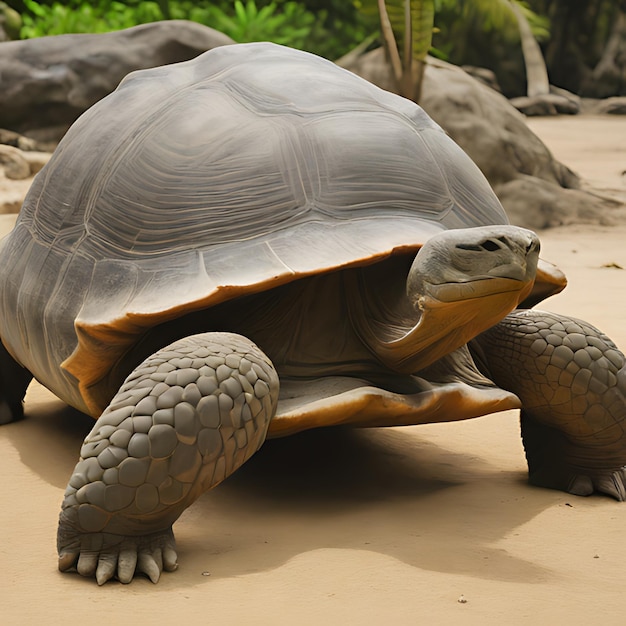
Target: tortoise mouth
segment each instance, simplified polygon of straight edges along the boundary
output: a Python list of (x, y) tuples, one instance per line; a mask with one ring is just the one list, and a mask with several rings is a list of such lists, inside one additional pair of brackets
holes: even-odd
[(526, 276), (518, 278), (486, 275), (486, 276), (472, 277), (462, 281), (433, 284), (424, 283), (422, 297), (419, 301), (426, 299), (447, 303), (480, 298), (503, 293), (525, 291), (524, 282), (532, 286), (533, 278)]

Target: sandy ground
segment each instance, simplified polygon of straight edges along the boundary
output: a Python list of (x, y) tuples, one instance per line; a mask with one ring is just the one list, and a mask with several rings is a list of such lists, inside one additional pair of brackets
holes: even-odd
[[(380, 430), (315, 432), (269, 443), (241, 470), (213, 492), (206, 494), (176, 523), (180, 568), (175, 574), (165, 574), (157, 586), (142, 578), (127, 586), (112, 582), (99, 589), (94, 582), (56, 572), (55, 535), (58, 509), (81, 442), (93, 422), (68, 409), (34, 384), (25, 403), (28, 420), (2, 427), (0, 434), (0, 529), (0, 608), (3, 624), (205, 624), (235, 625), (278, 624), (557, 624), (624, 624), (626, 605), (624, 586), (626, 506), (604, 497), (581, 498), (528, 486), (516, 412), (508, 412), (462, 423)], [(611, 227), (570, 227), (542, 233), (544, 257), (561, 265), (571, 281), (566, 292), (549, 300), (544, 307), (589, 319), (626, 348), (626, 269), (626, 240), (626, 225)], [(532, 121), (532, 125), (562, 160), (601, 187), (620, 190), (626, 162), (626, 119), (574, 117)], [(0, 228), (7, 229), (13, 218), (1, 215)]]

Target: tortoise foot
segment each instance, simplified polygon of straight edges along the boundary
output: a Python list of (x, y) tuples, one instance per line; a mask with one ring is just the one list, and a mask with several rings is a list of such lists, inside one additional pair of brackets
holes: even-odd
[(8, 424), (14, 421), (17, 421), (23, 418), (23, 410), (21, 406), (17, 407), (11, 407), (8, 402), (0, 399), (0, 425)]
[(515, 311), (474, 342), (477, 358), (483, 365), (483, 371), (502, 387), (516, 394), (522, 402), (521, 431), (529, 468), (529, 480), (531, 484), (563, 490), (578, 495), (589, 495), (594, 492), (605, 493), (621, 501), (626, 500), (624, 469), (626, 465), (626, 358), (609, 337), (585, 321), (557, 314), (534, 310)]
[(120, 535), (106, 532), (92, 533), (81, 533), (71, 524), (64, 520), (62, 516), (59, 526), (58, 535), (59, 570), (63, 572), (75, 570), (81, 575), (87, 577), (95, 577), (99, 586), (115, 577), (124, 584), (130, 583), (136, 574), (144, 574), (154, 583), (158, 582), (163, 571), (172, 572), (178, 568), (175, 540), (171, 527), (163, 531), (141, 536)]
[(27, 387), (32, 379), (30, 372), (18, 364), (0, 341), (0, 425), (7, 424), (11, 422), (21, 420), (24, 416), (22, 401), (26, 392)]
[(614, 498), (619, 501), (626, 501), (626, 454), (620, 445), (602, 447), (590, 445), (586, 442), (577, 442), (561, 431), (538, 422), (526, 411), (521, 412), (521, 431), (529, 469), (529, 483), (536, 486), (561, 490), (576, 496), (589, 496), (595, 493), (604, 494)]
[(148, 358), (132, 372), (86, 438), (81, 450), (81, 455), (65, 492), (58, 532), (59, 567), (63, 572), (74, 567), (83, 576), (96, 576), (99, 585), (117, 574), (120, 581), (129, 583), (136, 571), (145, 573), (154, 582), (158, 581), (161, 571), (176, 569), (176, 555), (171, 527), (183, 511), (204, 492), (214, 487), (242, 465), (263, 444), (269, 423), (275, 412), (278, 395), (278, 375), (267, 358), (252, 342), (241, 336), (228, 333), (206, 333), (188, 337), (172, 344)]

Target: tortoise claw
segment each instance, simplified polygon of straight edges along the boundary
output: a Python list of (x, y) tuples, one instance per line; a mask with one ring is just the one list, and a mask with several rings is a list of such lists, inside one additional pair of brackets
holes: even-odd
[(79, 556), (79, 551), (70, 550), (70, 551), (59, 552), (58, 567), (59, 571), (64, 572), (68, 571), (75, 567)]
[(597, 491), (604, 493), (612, 497), (621, 502), (626, 501), (626, 468), (623, 467), (618, 470), (601, 476), (599, 476), (595, 484)]
[(620, 502), (626, 501), (626, 467), (615, 470), (594, 470), (587, 473), (575, 473), (580, 470), (571, 469), (560, 472), (534, 472), (529, 477), (529, 482), (536, 486), (562, 490), (577, 496), (589, 496), (595, 493), (603, 494), (611, 497)]
[(621, 502), (626, 501), (626, 466), (615, 471), (609, 471), (592, 476), (588, 475), (577, 475), (572, 478), (566, 490), (569, 493), (580, 496), (588, 496), (596, 492), (605, 494)]
[(148, 550), (143, 550), (138, 553), (136, 566), (137, 570), (145, 574), (155, 585), (159, 580), (163, 567), (163, 561), (161, 551), (159, 550), (152, 551)]
[(579, 496), (590, 496), (594, 491), (594, 487), (593, 482), (589, 476), (583, 475), (575, 475), (567, 488), (568, 493)]
[(115, 574), (117, 566), (117, 562), (113, 555), (102, 555), (99, 560), (96, 572), (96, 580), (99, 587), (112, 578)]
[(61, 528), (58, 566), (60, 571), (64, 572), (74, 569), (82, 576), (95, 577), (99, 586), (115, 577), (124, 584), (130, 583), (136, 574), (144, 574), (154, 583), (158, 583), (162, 571), (174, 571), (177, 567), (177, 556), (172, 528), (145, 536), (125, 536), (108, 533), (88, 533), (72, 537), (72, 533), (68, 527)]

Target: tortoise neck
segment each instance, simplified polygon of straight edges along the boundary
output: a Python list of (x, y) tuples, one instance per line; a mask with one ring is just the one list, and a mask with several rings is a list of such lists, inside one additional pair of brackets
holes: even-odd
[[(409, 374), (417, 373), (446, 355), (465, 345), (468, 341), (496, 323), (516, 307), (522, 292), (522, 283), (501, 279), (505, 289), (498, 292), (483, 294), (479, 297), (464, 297), (457, 300), (442, 301), (427, 292), (407, 294), (407, 284), (421, 284), (420, 281), (410, 280), (416, 270), (411, 258), (397, 257), (375, 266), (367, 267), (346, 275), (346, 288), (347, 306), (353, 330), (365, 347), (386, 367), (398, 373)], [(526, 291), (531, 287), (525, 284)]]

